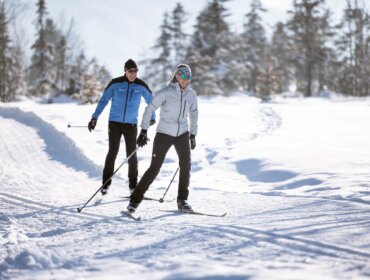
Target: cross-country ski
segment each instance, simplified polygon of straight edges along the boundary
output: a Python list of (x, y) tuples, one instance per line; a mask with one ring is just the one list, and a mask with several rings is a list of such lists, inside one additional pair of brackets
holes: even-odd
[(192, 210), (193, 211), (188, 211), (170, 210), (164, 210), (160, 209), (160, 211), (165, 212), (175, 213), (182, 214), (186, 214), (197, 215), (213, 217), (224, 217), (228, 214), (226, 212), (218, 214), (216, 213), (209, 213), (196, 211)]

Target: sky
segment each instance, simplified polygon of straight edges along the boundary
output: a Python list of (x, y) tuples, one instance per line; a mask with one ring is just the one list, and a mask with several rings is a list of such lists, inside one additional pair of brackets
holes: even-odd
[[(188, 15), (184, 25), (185, 31), (191, 33), (195, 21), (201, 10), (205, 7), (208, 0), (181, 0), (177, 1), (161, 0), (144, 0), (140, 1), (124, 0), (46, 0), (48, 13), (59, 26), (66, 26), (72, 18), (75, 25), (75, 32), (83, 42), (86, 49), (86, 53), (89, 58), (94, 57), (111, 72), (114, 77), (122, 74), (124, 62), (129, 58), (139, 61), (143, 59), (151, 53), (151, 48), (160, 34), (159, 26), (162, 22), (164, 13), (172, 11), (178, 2), (182, 3)], [(292, 0), (262, 0), (262, 4), (267, 10), (264, 21), (268, 32), (271, 32), (271, 27), (278, 21), (286, 21), (287, 11), (291, 6)], [(241, 31), (245, 15), (249, 10), (251, 0), (232, 0), (225, 5), (229, 10), (231, 15), (227, 19), (233, 31)], [(327, 5), (338, 18), (344, 6), (345, 0), (327, 0)], [(32, 21), (35, 17), (35, 11), (29, 11), (26, 17), (25, 24), (29, 27), (33, 28)], [(34, 28), (27, 33), (34, 34)], [(27, 39), (32, 43), (32, 37)]]
[[(370, 270), (370, 155), (369, 142), (370, 98), (289, 98), (277, 96), (270, 102), (262, 102), (257, 98), (235, 93), (232, 97), (199, 97), (199, 128), (197, 136), (197, 146), (192, 152), (189, 202), (195, 210), (205, 213), (218, 214), (228, 213), (221, 218), (176, 213), (178, 173), (167, 192), (164, 203), (144, 200), (135, 213), (143, 219), (139, 223), (119, 214), (127, 207), (129, 195), (126, 164), (115, 174), (108, 193), (99, 205), (94, 205), (95, 197), (80, 214), (75, 209), (82, 206), (100, 187), (102, 166), (108, 149), (107, 130), (109, 111), (108, 105), (99, 118), (96, 129), (90, 133), (87, 128), (68, 128), (67, 124), (86, 125), (97, 104), (79, 105), (62, 96), (55, 98), (53, 104), (40, 104), (24, 97), (20, 102), (0, 103), (0, 245), (0, 280), (106, 280), (136, 279), (145, 280), (247, 280), (301, 280), (305, 279), (326, 280), (369, 280)], [(171, 148), (158, 175), (145, 196), (158, 199), (163, 196), (178, 166), (178, 161), (175, 149)], [(156, 124), (147, 131), (151, 142), (138, 150), (139, 179), (149, 166)], [(125, 148), (122, 142), (116, 161), (116, 168), (125, 160)], [(141, 117), (145, 106), (140, 106)]]

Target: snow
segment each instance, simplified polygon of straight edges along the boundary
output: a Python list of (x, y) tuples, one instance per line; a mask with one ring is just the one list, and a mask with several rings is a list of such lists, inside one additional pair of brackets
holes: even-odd
[[(24, 99), (18, 102), (0, 105), (0, 174), (0, 279), (251, 279), (368, 279), (370, 275), (370, 155), (369, 142), (370, 99), (330, 97), (324, 98), (275, 98), (266, 103), (249, 96), (236, 94), (231, 97), (199, 97), (200, 115), (196, 149), (192, 153), (192, 172), (189, 201), (196, 210), (211, 213), (228, 213), (222, 218), (179, 214), (162, 211), (175, 209), (177, 176), (165, 198), (170, 202), (143, 201), (138, 210), (143, 221), (137, 222), (119, 215), (129, 202), (123, 196), (129, 195), (126, 164), (115, 176), (109, 193), (97, 207), (91, 203), (79, 214), (75, 209), (82, 206), (100, 186), (100, 176), (107, 149), (107, 108), (99, 119), (96, 130), (90, 133), (86, 128), (66, 126), (86, 126), (96, 105), (79, 105), (62, 98), (51, 104)], [(177, 157), (175, 151), (171, 149), (160, 173), (146, 194), (151, 197), (161, 198), (177, 168)], [(150, 162), (152, 142), (138, 151), (140, 177), (144, 173)], [(116, 167), (126, 159), (124, 145), (121, 145)], [(149, 138), (153, 140), (156, 129), (150, 127)]]

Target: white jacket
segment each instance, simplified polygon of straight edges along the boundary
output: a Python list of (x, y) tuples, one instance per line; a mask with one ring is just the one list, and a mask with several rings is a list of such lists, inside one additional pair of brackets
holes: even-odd
[[(188, 131), (193, 135), (197, 135), (198, 121), (198, 105), (196, 92), (189, 86), (181, 92), (180, 86), (177, 82), (173, 82), (162, 89), (155, 94), (150, 104), (146, 108), (143, 116), (141, 125), (142, 129), (148, 129), (151, 117), (154, 111), (160, 107), (160, 116), (157, 128), (157, 132), (176, 137)], [(189, 130), (188, 117), (190, 121), (190, 128)]]

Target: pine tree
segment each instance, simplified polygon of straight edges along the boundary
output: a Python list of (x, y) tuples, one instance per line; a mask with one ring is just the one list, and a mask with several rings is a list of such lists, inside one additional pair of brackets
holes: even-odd
[(358, 96), (368, 96), (370, 93), (370, 69), (369, 65), (370, 61), (370, 16), (364, 7), (360, 7), (359, 3), (356, 1), (347, 0), (347, 6), (344, 12), (344, 16), (340, 25), (338, 28), (340, 32), (336, 41), (336, 46), (338, 47), (339, 57), (338, 63), (340, 66), (338, 83), (342, 91), (351, 95)]
[(315, 91), (319, 91), (319, 84), (318, 70), (322, 64), (321, 62), (327, 59), (327, 55), (323, 49), (323, 48), (327, 42), (326, 26), (323, 25), (324, 17), (327, 16), (323, 8), (324, 0), (295, 0), (293, 10), (289, 12), (293, 16), (288, 22), (289, 29), (292, 34), (293, 44), (292, 57), (294, 60), (294, 64), (298, 89), (304, 92), (305, 96), (312, 96)]
[(248, 90), (255, 92), (257, 87), (258, 77), (260, 70), (259, 68), (264, 58), (265, 53), (267, 45), (267, 41), (264, 28), (262, 24), (262, 18), (260, 13), (267, 11), (262, 6), (260, 0), (253, 0), (251, 4), (251, 10), (246, 16), (246, 21), (244, 25), (244, 31), (242, 34), (244, 44), (243, 48), (246, 54), (246, 61), (243, 62), (247, 64), (249, 75), (248, 84)]
[[(227, 80), (230, 76), (230, 68), (228, 67), (230, 55), (229, 47), (231, 35), (228, 24), (225, 20), (228, 15), (227, 10), (223, 4), (228, 1), (213, 0), (205, 7), (197, 18), (193, 38), (187, 53), (187, 60), (192, 67), (193, 75), (192, 82), (198, 94), (224, 94), (228, 92), (226, 86), (228, 81)], [(207, 80), (207, 86), (203, 85)]]
[(278, 67), (276, 58), (273, 56), (272, 52), (267, 49), (259, 68), (259, 73), (257, 79), (256, 96), (260, 98), (264, 101), (270, 100), (270, 96), (278, 92), (281, 81), (282, 80), (280, 68)]
[(78, 97), (84, 86), (84, 74), (88, 72), (88, 63), (85, 55), (83, 51), (75, 58), (75, 60), (71, 62), (71, 66), (70, 73), (68, 80), (68, 86), (65, 92), (69, 95), (73, 96)]
[(16, 96), (22, 94), (22, 88), (24, 88), (23, 79), (22, 57), (22, 53), (19, 47), (15, 45), (12, 41), (8, 32), (8, 26), (10, 19), (7, 18), (7, 10), (5, 1), (0, 1), (0, 102), (6, 102), (14, 100)]
[(278, 22), (276, 26), (272, 36), (271, 47), (271, 54), (276, 64), (275, 64), (278, 80), (278, 85), (276, 91), (280, 93), (288, 91), (290, 86), (294, 83), (294, 76), (292, 65), (291, 67), (292, 62), (290, 56), (291, 56), (292, 46), (291, 39), (287, 33), (285, 25), (281, 22)]
[(59, 91), (64, 92), (67, 86), (66, 80), (67, 72), (66, 74), (67, 68), (67, 46), (66, 37), (62, 34), (59, 39), (59, 42), (56, 46), (54, 60), (55, 60), (56, 72), (56, 79), (55, 84)]
[(8, 31), (5, 7), (5, 2), (0, 2), (0, 78), (1, 76), (0, 83), (0, 98), (3, 103), (10, 100), (9, 92), (8, 83), (10, 73), (9, 72), (10, 59), (9, 59), (10, 37), (9, 39)]
[(223, 46), (224, 48), (225, 35), (229, 33), (229, 25), (225, 20), (228, 15), (226, 8), (222, 4), (228, 1), (212, 0), (200, 14), (197, 18), (197, 22), (195, 26), (195, 31), (193, 37), (193, 41), (192, 45), (196, 48), (200, 50), (201, 55), (207, 55), (214, 59), (215, 63), (219, 63), (217, 53)]
[(45, 0), (38, 0), (37, 7), (38, 7), (37, 12), (38, 17), (36, 22), (37, 34), (37, 38), (35, 42), (32, 46), (34, 52), (31, 59), (31, 65), (28, 71), (28, 77), (29, 83), (31, 87), (31, 93), (34, 95), (40, 95), (45, 96), (51, 92), (51, 87), (53, 78), (51, 73), (53, 60), (52, 54), (52, 50), (49, 45), (47, 41), (47, 35), (45, 22), (46, 10)]
[(169, 19), (169, 15), (165, 11), (162, 24), (160, 28), (161, 29), (161, 33), (156, 42), (153, 49), (160, 54), (154, 59), (150, 59), (145, 68), (146, 70), (146, 77), (152, 81), (153, 88), (156, 89), (162, 87), (169, 82), (172, 73), (173, 63), (171, 59), (171, 29)]
[(186, 14), (183, 7), (181, 3), (178, 3), (172, 13), (172, 20), (170, 24), (170, 28), (169, 29), (171, 33), (171, 37), (173, 48), (175, 65), (182, 63), (184, 59), (186, 54), (187, 42), (187, 36), (183, 30), (183, 26), (186, 21)]

